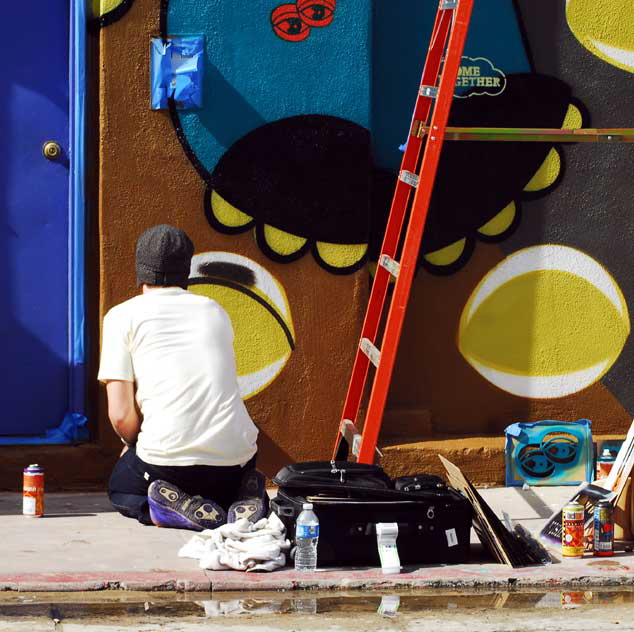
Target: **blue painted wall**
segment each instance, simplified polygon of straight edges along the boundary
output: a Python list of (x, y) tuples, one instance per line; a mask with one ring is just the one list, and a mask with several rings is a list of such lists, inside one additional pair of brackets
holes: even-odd
[(168, 34), (204, 34), (206, 39), (206, 60), (202, 109), (180, 113), (182, 125), (192, 149), (207, 170), (211, 171), (225, 151), (242, 136), (268, 122), (302, 114), (327, 114), (350, 120), (367, 128), (370, 124), (370, 43), (371, 0), (344, 1), (337, 3), (333, 23), (323, 28), (313, 28), (308, 38), (300, 42), (285, 41), (276, 35), (272, 27), (270, 17), (273, 10), (282, 4), (279, 0), (171, 0), (169, 4)]

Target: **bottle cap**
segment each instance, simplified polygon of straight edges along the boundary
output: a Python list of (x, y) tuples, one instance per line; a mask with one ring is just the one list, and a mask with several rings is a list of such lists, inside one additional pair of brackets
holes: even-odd
[(313, 508), (313, 504), (311, 503), (303, 503), (303, 504), (302, 508), (305, 510), (312, 510)]

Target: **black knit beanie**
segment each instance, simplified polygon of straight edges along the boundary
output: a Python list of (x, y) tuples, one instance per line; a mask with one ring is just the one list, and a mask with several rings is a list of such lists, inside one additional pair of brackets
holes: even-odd
[(175, 286), (186, 287), (190, 269), (191, 259), (195, 250), (192, 242), (185, 232), (171, 225), (161, 224), (148, 229), (138, 238), (136, 246), (136, 263), (137, 285), (145, 284), (161, 286)]

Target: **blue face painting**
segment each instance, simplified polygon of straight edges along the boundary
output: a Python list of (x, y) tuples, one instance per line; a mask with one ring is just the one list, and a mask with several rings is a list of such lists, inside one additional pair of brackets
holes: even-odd
[[(368, 128), (370, 123), (370, 50), (371, 1), (339, 2), (335, 12), (325, 13), (329, 6), (324, 5), (325, 27), (313, 27), (309, 37), (296, 42), (282, 39), (272, 26), (272, 14), (280, 8), (281, 0), (240, 0), (229, 2), (221, 0), (169, 0), (167, 12), (167, 31), (171, 34), (203, 34), (205, 38), (205, 72), (202, 109), (179, 113), (182, 127), (191, 148), (207, 171), (212, 172), (221, 156), (240, 138), (267, 123), (298, 115), (317, 114), (335, 116)], [(308, 21), (314, 23), (321, 13), (313, 5), (300, 8)], [(293, 24), (283, 24), (281, 15), (278, 26), (291, 33)]]
[[(242, 136), (266, 123), (302, 114), (324, 114), (342, 118), (371, 129), (374, 154), (378, 166), (397, 169), (401, 157), (398, 146), (406, 135), (415, 93), (435, 16), (436, 3), (413, 3), (409, 0), (339, 2), (335, 9), (335, 2), (280, 4), (279, 0), (223, 2), (219, 0), (169, 0), (167, 8), (167, 32), (171, 34), (203, 34), (205, 38), (205, 74), (202, 110), (178, 114), (189, 144), (204, 167), (211, 172), (224, 152)], [(529, 72), (530, 67), (513, 3), (508, 0), (489, 0), (475, 5), (464, 55), (505, 73)], [(495, 38), (492, 34), (491, 16), (495, 16)], [(319, 28), (317, 17), (322, 16), (323, 27)], [(294, 21), (302, 26), (293, 30)]]
[[(163, 35), (203, 35), (205, 64), (201, 108), (170, 113), (183, 148), (207, 186), (203, 207), (213, 229), (229, 234), (254, 229), (258, 245), (269, 258), (282, 262), (294, 261), (310, 251), (321, 266), (334, 273), (351, 273), (377, 255), (401, 157), (399, 147), (405, 137), (437, 6), (434, 2), (303, 0), (284, 3), (279, 0), (238, 1), (161, 0)], [(494, 242), (508, 238), (520, 223), (519, 197), (549, 155), (552, 145), (538, 143), (519, 152), (513, 146), (457, 147), (449, 143), (444, 149), (419, 263), (434, 273), (449, 274), (468, 262), (478, 239)], [(571, 92), (562, 82), (530, 72), (530, 65), (514, 3), (509, 0), (490, 0), (476, 5), (460, 70), (450, 125), (517, 127), (561, 127), (568, 110)], [(560, 168), (542, 168), (542, 172), (555, 175), (546, 182), (531, 183), (531, 195), (557, 185)], [(453, 174), (459, 171), (468, 181), (455, 188)]]

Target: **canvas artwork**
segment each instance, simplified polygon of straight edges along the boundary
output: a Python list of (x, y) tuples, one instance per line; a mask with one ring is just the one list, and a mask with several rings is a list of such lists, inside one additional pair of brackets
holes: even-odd
[(505, 429), (506, 441), (505, 453), (506, 467), (506, 486), (521, 486), (526, 483), (532, 486), (561, 485), (576, 485), (593, 480), (593, 462), (594, 454), (591, 428), (592, 422), (586, 418), (572, 422), (549, 420), (530, 423), (514, 423)]

